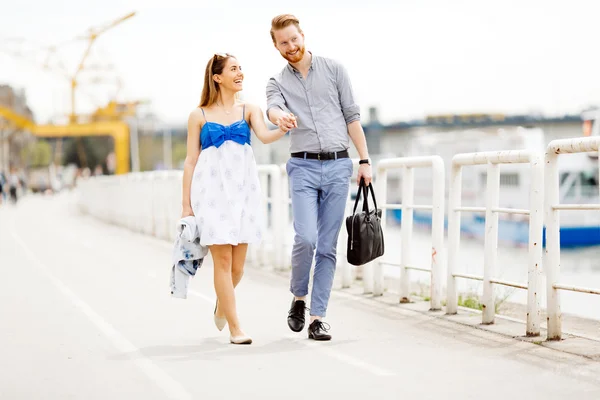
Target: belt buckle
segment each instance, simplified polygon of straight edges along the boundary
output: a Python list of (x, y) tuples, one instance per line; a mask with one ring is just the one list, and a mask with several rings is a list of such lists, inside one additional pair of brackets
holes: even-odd
[(321, 158), (321, 153), (317, 153), (317, 158), (320, 162)]

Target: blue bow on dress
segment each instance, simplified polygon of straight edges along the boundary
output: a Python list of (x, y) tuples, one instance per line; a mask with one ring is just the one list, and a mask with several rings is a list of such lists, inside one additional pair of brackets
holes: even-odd
[(250, 144), (250, 130), (245, 120), (241, 120), (230, 125), (224, 125), (212, 122), (206, 122), (202, 129), (201, 140), (203, 149), (211, 146), (220, 147), (225, 141), (230, 140), (243, 145), (247, 143)]

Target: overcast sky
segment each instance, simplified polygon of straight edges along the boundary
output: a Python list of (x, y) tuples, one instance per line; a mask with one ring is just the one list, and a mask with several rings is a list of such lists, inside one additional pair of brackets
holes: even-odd
[[(418, 0), (318, 1), (288, 2), (264, 0), (214, 0), (210, 2), (171, 0), (167, 1), (146, 0), (62, 1), (20, 0), (3, 5), (0, 29), (0, 48), (16, 48), (7, 38), (24, 38), (30, 43), (50, 45), (67, 41), (86, 32), (89, 27), (102, 25), (135, 10), (136, 16), (100, 36), (93, 49), (90, 63), (112, 63), (124, 83), (119, 100), (150, 99), (152, 109), (164, 122), (185, 124), (190, 110), (198, 104), (205, 65), (214, 52), (230, 52), (237, 56), (245, 72), (244, 99), (265, 108), (265, 85), (269, 78), (286, 64), (273, 46), (269, 35), (270, 21), (278, 13), (291, 12), (300, 19), (307, 48), (316, 54), (337, 59), (347, 67), (366, 121), (369, 106), (378, 106), (381, 120), (385, 123), (423, 117), (428, 114), (489, 112), (512, 113), (540, 112), (549, 115), (577, 113), (587, 106), (600, 103), (600, 2), (592, 0), (501, 0)], [(18, 58), (0, 52), (0, 82), (24, 89), (39, 123), (69, 111), (69, 84), (60, 75), (44, 72)], [(88, 112), (106, 101), (115, 86), (82, 84), (78, 104), (78, 112)], [(59, 55), (70, 72), (74, 71), (87, 43), (81, 41), (59, 46)], [(22, 47), (22, 53), (29, 57), (37, 55), (30, 47)]]

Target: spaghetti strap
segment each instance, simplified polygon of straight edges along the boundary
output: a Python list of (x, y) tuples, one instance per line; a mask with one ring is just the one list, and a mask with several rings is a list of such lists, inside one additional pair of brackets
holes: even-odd
[(208, 122), (205, 115), (204, 111), (202, 107), (198, 107), (200, 108), (203, 115), (205, 119), (205, 122)]
[(243, 114), (242, 119), (246, 120), (245, 119), (245, 104), (243, 104)]

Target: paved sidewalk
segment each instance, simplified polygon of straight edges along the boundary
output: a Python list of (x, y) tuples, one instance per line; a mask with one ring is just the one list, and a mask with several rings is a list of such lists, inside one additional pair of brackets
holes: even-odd
[(328, 318), (334, 339), (324, 344), (307, 340), (305, 332), (295, 334), (286, 327), (286, 316), (291, 298), (286, 277), (249, 266), (237, 292), (239, 311), (244, 329), (255, 339), (251, 346), (235, 346), (228, 343), (228, 333), (217, 331), (212, 322), (214, 295), (210, 262), (206, 262), (192, 282), (188, 300), (171, 299), (168, 285), (171, 244), (80, 216), (74, 206), (75, 194), (52, 197), (28, 196), (15, 207), (0, 207), (0, 399), (363, 399), (367, 398), (390, 399), (600, 399), (600, 363), (407, 309), (402, 309), (336, 290), (331, 299)]

